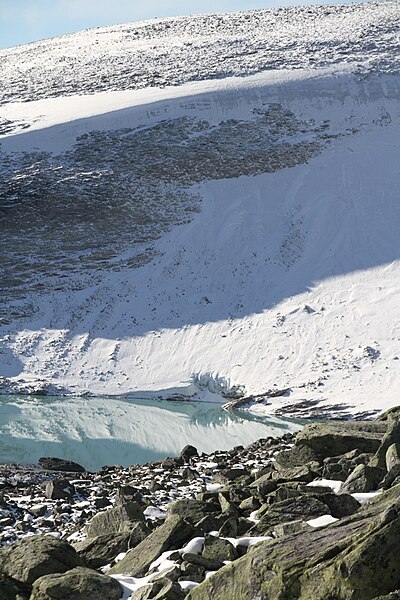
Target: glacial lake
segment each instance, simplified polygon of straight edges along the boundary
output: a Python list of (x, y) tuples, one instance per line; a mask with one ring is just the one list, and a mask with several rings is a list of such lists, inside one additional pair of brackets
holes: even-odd
[(247, 445), (260, 438), (275, 436), (301, 429), (299, 422), (264, 417), (244, 412), (227, 412), (217, 403), (163, 401), (120, 398), (84, 398), (17, 396), (0, 396), (0, 463), (35, 464), (41, 456), (52, 456), (69, 459), (79, 463), (89, 470), (96, 470), (105, 465), (119, 464), (123, 466), (156, 460), (170, 456), (176, 456), (186, 444), (192, 444), (200, 451), (208, 453), (218, 449), (230, 449), (238, 445)]

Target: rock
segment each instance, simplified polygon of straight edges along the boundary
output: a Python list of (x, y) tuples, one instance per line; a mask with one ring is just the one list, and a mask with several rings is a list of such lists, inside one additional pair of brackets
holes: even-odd
[(205, 576), (205, 569), (203, 566), (197, 565), (186, 561), (182, 561), (180, 568), (180, 573), (179, 580), (184, 582), (184, 580), (188, 581), (200, 582), (204, 580)]
[(82, 473), (86, 471), (84, 467), (81, 465), (72, 461), (70, 461), (54, 457), (41, 457), (38, 462), (41, 467), (46, 470), (58, 471), (67, 472), (77, 472)]
[(126, 556), (111, 569), (108, 573), (123, 573), (135, 577), (141, 577), (145, 575), (151, 563), (157, 559), (164, 551), (177, 549), (181, 547), (190, 539), (194, 537), (195, 533), (195, 529), (178, 515), (173, 515), (157, 528), (139, 544), (133, 549), (128, 552)]
[(185, 599), (186, 594), (177, 583), (167, 580), (160, 580), (160, 581), (153, 583), (147, 585), (134, 592), (130, 598), (133, 600), (181, 600)]
[(389, 473), (393, 467), (397, 465), (400, 465), (400, 444), (396, 443), (393, 443), (388, 449), (385, 456), (386, 468)]
[(90, 569), (77, 567), (71, 570), (66, 573), (46, 575), (40, 578), (34, 583), (30, 600), (118, 600), (122, 597), (123, 590), (120, 584), (114, 579)]
[(230, 469), (225, 469), (216, 474), (213, 478), (213, 481), (224, 484), (224, 485), (242, 477), (249, 476), (249, 471), (245, 469), (241, 468), (232, 468)]
[(263, 497), (272, 492), (276, 490), (278, 486), (278, 482), (272, 479), (273, 472), (268, 473), (263, 475), (250, 484), (249, 489), (256, 488), (261, 497)]
[(68, 482), (70, 481), (63, 479), (57, 479), (52, 481), (47, 482), (45, 489), (45, 497), (52, 500), (61, 499), (67, 499), (72, 498), (73, 494), (75, 493), (75, 489), (73, 485)]
[(275, 478), (277, 482), (298, 481), (306, 483), (310, 483), (319, 474), (313, 470), (307, 465), (299, 467), (295, 467), (288, 469), (284, 469), (282, 468), (276, 473)]
[(289, 450), (285, 450), (278, 453), (274, 457), (278, 466), (284, 468), (301, 467), (305, 465), (310, 462), (314, 462), (321, 463), (321, 457), (311, 448), (307, 446), (299, 446), (297, 445)]
[(162, 467), (166, 470), (173, 470), (177, 468), (179, 466), (183, 466), (185, 461), (182, 458), (178, 457), (174, 458), (170, 458), (168, 457), (161, 462)]
[(145, 539), (151, 532), (148, 526), (144, 522), (138, 521), (140, 522), (135, 523), (129, 533), (128, 545), (128, 549), (131, 549), (135, 547)]
[(73, 547), (65, 541), (61, 541), (51, 536), (33, 536), (21, 540), (9, 546), (0, 548), (0, 572), (20, 582), (30, 585), (37, 579), (45, 575), (55, 573), (63, 573), (78, 566), (85, 566), (82, 558), (78, 555)]
[(202, 553), (202, 557), (218, 560), (226, 561), (230, 561), (235, 560), (238, 556), (236, 549), (228, 540), (213, 536), (206, 536)]
[(371, 467), (367, 465), (359, 464), (345, 481), (340, 490), (340, 494), (348, 493), (346, 494), (369, 492), (377, 489), (379, 483), (385, 473), (379, 467)]
[(307, 446), (313, 450), (323, 458), (340, 455), (344, 454), (352, 450), (357, 449), (362, 452), (371, 453), (377, 452), (387, 428), (386, 422), (354, 421), (329, 421), (331, 422), (313, 423), (307, 425), (297, 434), (295, 447)]
[(207, 558), (201, 555), (189, 553), (183, 553), (182, 557), (184, 561), (203, 567), (206, 571), (214, 571), (219, 569), (224, 566), (223, 560), (211, 558)]
[(183, 499), (176, 501), (169, 506), (167, 512), (167, 518), (173, 515), (177, 515), (193, 525), (197, 523), (207, 516), (218, 511), (219, 506), (211, 503), (193, 499)]
[(277, 524), (300, 520), (306, 521), (327, 514), (328, 510), (326, 504), (314, 497), (309, 495), (304, 495), (297, 498), (292, 498), (280, 502), (276, 502), (270, 506), (266, 504), (266, 509), (262, 513), (260, 521), (251, 528), (250, 533), (252, 536), (265, 535), (270, 533)]
[(236, 517), (238, 516), (238, 510), (234, 504), (225, 498), (225, 496), (221, 493), (218, 494), (218, 499), (220, 504), (221, 510), (222, 513), (227, 517), (231, 516)]
[(297, 520), (287, 523), (283, 523), (275, 525), (274, 532), (277, 538), (282, 537), (299, 532), (308, 527), (304, 520)]
[(137, 502), (131, 501), (121, 506), (117, 506), (102, 512), (96, 514), (86, 528), (88, 537), (95, 537), (115, 533), (129, 532), (137, 521), (144, 521), (143, 509)]
[(386, 454), (390, 446), (394, 444), (400, 443), (400, 420), (396, 419), (396, 421), (389, 417), (386, 423), (385, 421), (382, 423), (387, 425), (387, 430), (378, 449), (376, 451), (375, 456), (371, 460), (370, 465), (375, 467), (379, 467), (383, 468), (386, 467)]
[(115, 533), (89, 538), (75, 544), (74, 547), (78, 554), (84, 561), (87, 566), (93, 569), (97, 569), (102, 566), (112, 562), (117, 555), (128, 550), (128, 544), (130, 536), (129, 532), (124, 533)]
[(0, 599), (5, 600), (19, 600), (24, 597), (20, 594), (23, 590), (18, 586), (16, 582), (11, 579), (6, 577), (0, 573)]
[(198, 452), (196, 448), (194, 446), (190, 445), (186, 445), (182, 450), (180, 453), (179, 458), (183, 459), (186, 462), (188, 462), (190, 458), (195, 457), (193, 456), (198, 456)]
[[(206, 580), (188, 594), (187, 600), (220, 600), (256, 598), (263, 600), (340, 600), (369, 600), (400, 589), (400, 571), (398, 567), (398, 555), (400, 551), (400, 518), (396, 515), (400, 514), (400, 489), (392, 488), (375, 498), (353, 515), (324, 528), (307, 530), (273, 541), (261, 543), (250, 548), (245, 556), (219, 570), (212, 578)], [(382, 521), (382, 515), (394, 507), (392, 518)]]
[(189, 467), (185, 467), (182, 471), (181, 475), (183, 479), (184, 479), (190, 482), (196, 480), (200, 477), (199, 472)]
[[(238, 533), (238, 519), (234, 517), (230, 517), (224, 521), (220, 527), (218, 531), (220, 536), (227, 537), (237, 537)], [(213, 530), (209, 530), (207, 531), (211, 531)]]
[(115, 498), (115, 506), (122, 506), (130, 502), (135, 502), (140, 503), (142, 496), (138, 489), (134, 487), (129, 485), (125, 485), (120, 487), (117, 491)]
[(349, 516), (353, 514), (360, 508), (361, 504), (354, 498), (350, 494), (344, 493), (338, 494), (330, 493), (321, 495), (317, 498), (327, 505), (329, 513), (335, 518), (339, 518), (338, 519)]

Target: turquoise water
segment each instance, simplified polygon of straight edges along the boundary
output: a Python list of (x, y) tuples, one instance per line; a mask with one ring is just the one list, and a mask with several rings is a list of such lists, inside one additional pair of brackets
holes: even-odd
[(229, 449), (239, 444), (246, 445), (262, 437), (277, 436), (289, 431), (298, 431), (301, 427), (299, 422), (257, 416), (244, 412), (229, 413), (214, 403), (179, 402), (112, 398), (74, 398), (18, 396), (0, 396), (0, 462), (35, 463), (42, 456), (53, 456), (75, 460), (92, 471), (104, 465), (119, 464), (123, 466), (155, 460), (169, 456), (176, 456), (186, 444), (193, 444), (199, 451), (211, 452), (217, 449)]

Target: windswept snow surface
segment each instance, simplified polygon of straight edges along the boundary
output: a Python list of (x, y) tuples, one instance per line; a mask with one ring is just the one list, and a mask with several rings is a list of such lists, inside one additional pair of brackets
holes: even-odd
[[(399, 285), (400, 281), (400, 150), (399, 1), (332, 7), (315, 7), (166, 20), (88, 31), (2, 52), (3, 103), (0, 107), (0, 185), (2, 256), (1, 354), (2, 391), (109, 395), (209, 397), (239, 391), (255, 396), (277, 388), (289, 390), (286, 395), (253, 405), (251, 410), (301, 416), (369, 416), (398, 402), (400, 363)], [(153, 56), (160, 78), (154, 79), (149, 56)]]

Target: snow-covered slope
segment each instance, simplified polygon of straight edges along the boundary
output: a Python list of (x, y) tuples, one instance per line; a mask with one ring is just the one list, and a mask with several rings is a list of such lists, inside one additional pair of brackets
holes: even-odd
[(223, 393), (263, 394), (274, 389), (289, 389), (285, 396), (272, 399), (266, 409), (288, 414), (367, 415), (398, 402), (400, 327), (398, 318), (400, 274), (400, 102), (400, 2), (265, 11), (172, 19), (94, 30), (1, 52), (0, 171), (2, 295), (1, 360), (2, 390), (159, 396)]

